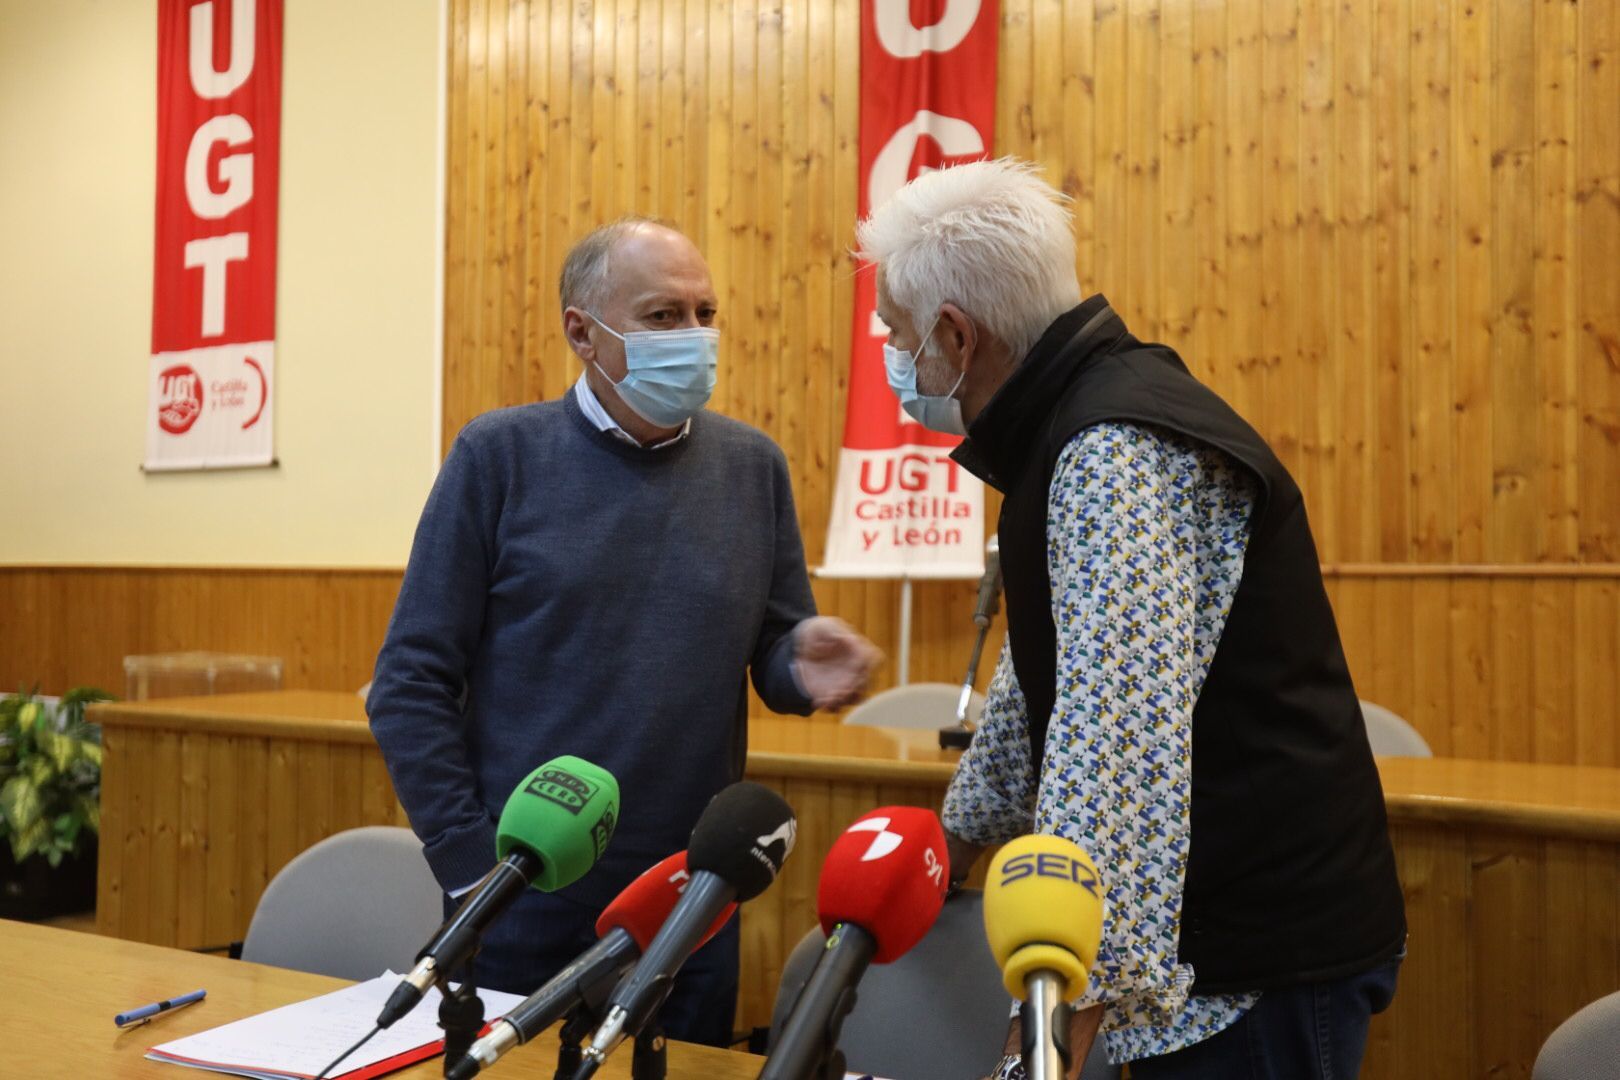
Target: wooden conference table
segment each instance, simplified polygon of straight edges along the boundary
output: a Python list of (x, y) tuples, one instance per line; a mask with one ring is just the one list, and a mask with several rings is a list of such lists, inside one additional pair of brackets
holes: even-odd
[[(128, 1080), (208, 1075), (143, 1058), (149, 1047), (343, 987), (343, 980), (80, 933), (0, 920), (0, 955), (5, 956), (4, 1008), (0, 1010), (0, 1075), (37, 1080)], [(668, 1054), (668, 1080), (754, 1080), (764, 1059), (755, 1056), (671, 1042)], [(207, 999), (125, 1032), (115, 1027), (111, 1018), (123, 1010), (200, 987), (208, 989)], [(542, 1041), (514, 1052), (501, 1060), (499, 1077), (550, 1079), (555, 1066), (554, 1039), (542, 1035)], [(412, 1079), (442, 1076), (442, 1058), (435, 1057), (389, 1076)], [(629, 1053), (615, 1054), (598, 1075), (611, 1080), (629, 1078)]]
[[(1380, 767), (1412, 933), (1395, 1006), (1374, 1022), (1366, 1076), (1439, 1078), (1525, 1075), (1545, 1036), (1580, 1005), (1620, 988), (1620, 769), (1437, 759), (1382, 759)], [(96, 706), (106, 741), (97, 926), (103, 934), (166, 945), (214, 946), (240, 939), (269, 877), (301, 850), (333, 832), (365, 824), (406, 824), (355, 694), (286, 691)], [(772, 718), (751, 721), (747, 775), (780, 791), (798, 811), (800, 832), (794, 856), (773, 888), (743, 908), (740, 1027), (766, 1024), (784, 959), (815, 918), (816, 882), (822, 860), (841, 828), (867, 809), (887, 803), (937, 807), (957, 756), (934, 745), (933, 733), (848, 727), (823, 721)]]

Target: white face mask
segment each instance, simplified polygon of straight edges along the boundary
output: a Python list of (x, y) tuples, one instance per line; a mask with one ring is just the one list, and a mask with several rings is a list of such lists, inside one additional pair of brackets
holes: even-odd
[(628, 408), (652, 424), (666, 429), (680, 426), (702, 409), (713, 393), (717, 380), (717, 360), (720, 330), (707, 326), (665, 331), (635, 331), (620, 335), (594, 314), (586, 312), (604, 330), (625, 343), (626, 377), (615, 383), (600, 365), (596, 365)]
[(965, 435), (966, 431), (961, 412), (961, 405), (954, 395), (965, 379), (965, 369), (952, 387), (945, 395), (921, 395), (917, 389), (917, 361), (942, 316), (937, 313), (927, 332), (923, 334), (916, 353), (898, 349), (886, 342), (883, 347), (887, 381), (908, 415), (928, 429), (945, 434)]

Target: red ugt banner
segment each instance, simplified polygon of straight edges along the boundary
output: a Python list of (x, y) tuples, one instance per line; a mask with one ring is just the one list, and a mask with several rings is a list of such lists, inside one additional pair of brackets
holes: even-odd
[[(876, 316), (876, 275), (867, 267), (856, 277), (850, 389), (823, 575), (847, 577), (978, 577), (983, 571), (983, 488), (947, 458), (959, 438), (929, 431), (906, 417), (886, 382), (882, 348), (889, 330)], [(863, 0), (859, 212), (863, 218), (921, 172), (988, 156), (993, 146), (999, 13), (997, 0)]]
[(283, 0), (159, 0), (158, 139), (153, 321), (146, 460), (148, 470), (268, 465), (273, 459), (272, 414)]

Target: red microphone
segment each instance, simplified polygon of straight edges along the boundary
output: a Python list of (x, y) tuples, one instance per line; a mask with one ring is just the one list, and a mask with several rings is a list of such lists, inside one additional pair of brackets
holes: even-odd
[[(618, 979), (636, 962), (676, 905), (690, 880), (685, 850), (669, 856), (642, 873), (615, 898), (599, 917), (595, 929), (600, 939), (542, 987), (499, 1020), (445, 1074), (452, 1080), (466, 1080), (489, 1066), (515, 1046), (525, 1043), (580, 1006), (595, 1008)], [(699, 948), (720, 931), (737, 908), (736, 902), (726, 906), (704, 933)]]
[[(628, 933), (635, 943), (637, 954), (643, 952), (666, 920), (691, 879), (687, 864), (687, 853), (683, 850), (666, 858), (640, 874), (603, 912), (594, 926), (599, 938), (606, 939), (615, 928)], [(719, 932), (737, 909), (737, 903), (733, 902), (725, 906), (700, 939), (699, 948)]]
[(946, 891), (946, 838), (936, 814), (922, 808), (897, 806), (872, 811), (852, 824), (835, 842), (823, 866), (818, 893), (818, 915), (828, 943), (782, 1029), (758, 1080), (799, 1080), (826, 1075), (843, 1075), (843, 1063), (836, 1047), (841, 1024), (855, 1004), (855, 988), (870, 962), (889, 963), (904, 955), (926, 935), (941, 911)]

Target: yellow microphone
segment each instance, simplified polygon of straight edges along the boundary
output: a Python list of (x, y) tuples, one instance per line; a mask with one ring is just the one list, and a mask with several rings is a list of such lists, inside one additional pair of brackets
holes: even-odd
[(984, 892), (983, 911), (988, 941), (1010, 995), (1023, 1000), (1021, 1012), (1023, 1065), (1030, 1080), (1062, 1080), (1072, 1059), (1068, 1039), (1071, 1004), (1085, 991), (1100, 943), (1104, 903), (1102, 883), (1089, 856), (1074, 843), (1054, 836), (1034, 835), (1017, 838), (1000, 849), (991, 864)]

